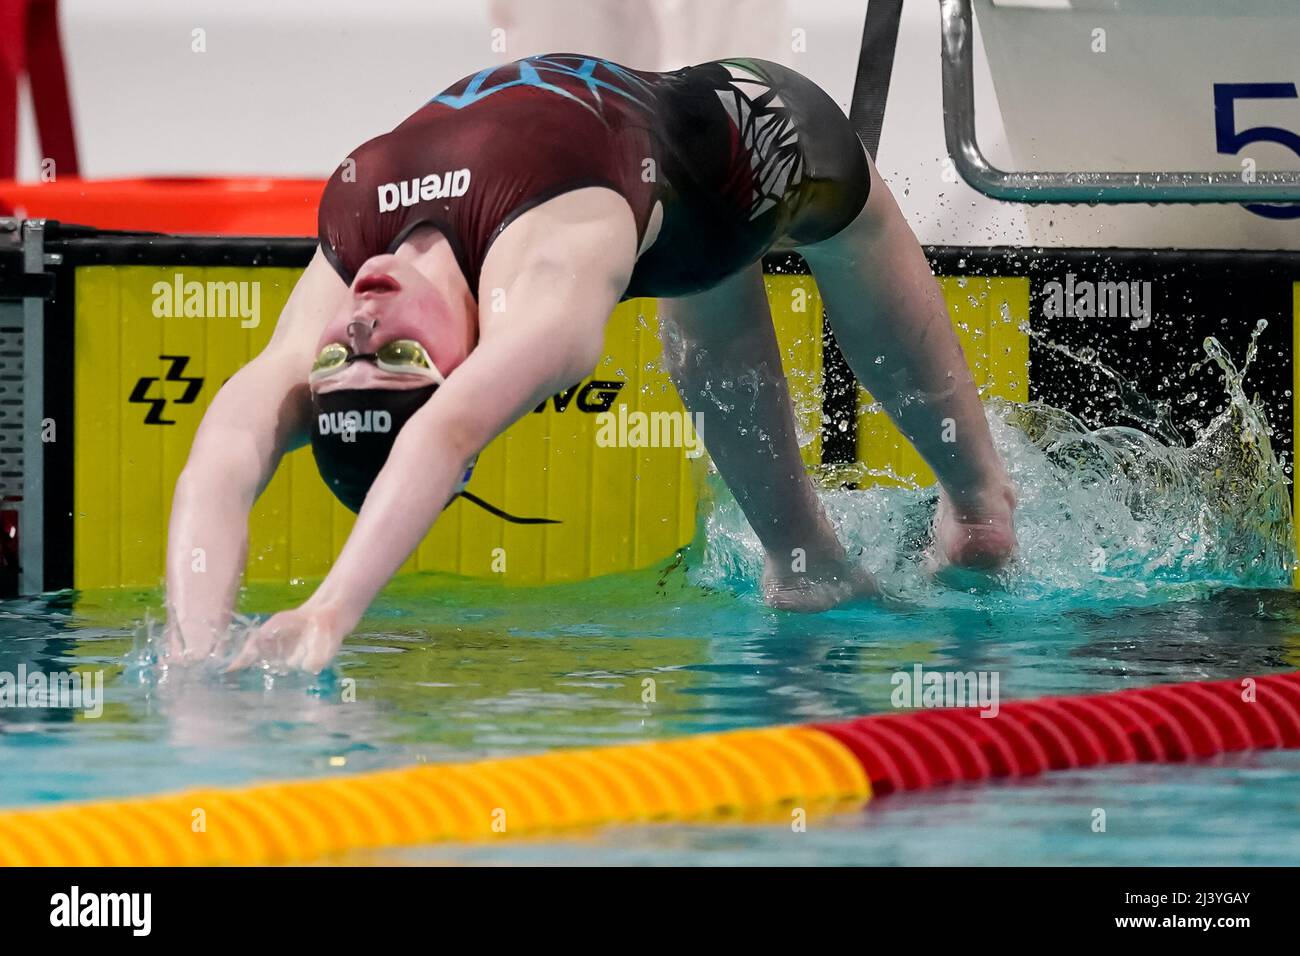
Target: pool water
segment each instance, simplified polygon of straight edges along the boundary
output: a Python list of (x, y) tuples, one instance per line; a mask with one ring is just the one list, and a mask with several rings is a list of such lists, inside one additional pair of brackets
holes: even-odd
[[(512, 590), (427, 576), (397, 581), (348, 644), (331, 678), (154, 674), (121, 663), (140, 640), (136, 620), (157, 603), (158, 594), (58, 597), (4, 604), (0, 669), (104, 669), (107, 702), (100, 719), (68, 718), (67, 712), (0, 710), (0, 805), (145, 793), (188, 786), (343, 773), (405, 764), (669, 737), (686, 733), (853, 716), (890, 710), (891, 673), (913, 667), (997, 671), (1003, 700), (1114, 689), (1300, 669), (1300, 597), (1287, 590), (1208, 589), (1146, 606), (1081, 607), (1047, 612), (1001, 595), (972, 597), (952, 607), (904, 611), (867, 607), (810, 617), (771, 612), (748, 596), (704, 589), (679, 573), (630, 575), (572, 586)], [(788, 826), (659, 826), (610, 830), (557, 843), (522, 840), (482, 847), (443, 846), (368, 856), (383, 862), (824, 863), (1300, 863), (1300, 751), (1234, 755), (1193, 765), (1121, 767), (878, 798), (860, 812), (811, 821), (805, 833)], [(249, 597), (269, 609), (298, 597), (267, 587)], [(1107, 810), (1107, 832), (1092, 832), (1093, 809)], [(654, 679), (655, 701), (642, 702), (646, 677)], [(355, 701), (343, 701), (348, 681), (355, 681)]]
[[(934, 495), (925, 489), (823, 490), (823, 498), (845, 544), (880, 580), (890, 598), (809, 616), (771, 611), (754, 593), (763, 555), (733, 502), (717, 488), (692, 549), (665, 568), (540, 589), (428, 575), (399, 578), (381, 595), (330, 671), (318, 677), (282, 673), (272, 664), (233, 676), (209, 666), (159, 668), (153, 651), (160, 592), (63, 593), (0, 603), (0, 672), (104, 671), (103, 715), (91, 720), (70, 710), (0, 708), (0, 806), (30, 805), (364, 770), (666, 738), (701, 732), (835, 719), (893, 710), (894, 674), (923, 669), (996, 674), (1001, 701), (1300, 670), (1300, 596), (1289, 587), (1295, 563), (1286, 475), (1271, 451), (1261, 412), (1246, 401), (1229, 366), (1226, 409), (1188, 446), (1160, 443), (1128, 428), (1090, 431), (1062, 413), (1039, 407), (990, 405), (993, 434), (1020, 490), (1020, 556), (994, 586), (967, 592), (940, 586), (926, 575), (922, 558)], [(805, 833), (788, 824), (610, 828), (557, 841), (529, 840), (360, 854), (352, 861), (417, 862), (997, 864), (1042, 863), (1186, 865), (1300, 862), (1300, 751), (1235, 754), (1194, 764), (1114, 767), (877, 798), (859, 811), (810, 820)], [(244, 610), (262, 614), (298, 604), (311, 592), (309, 585), (249, 587)]]

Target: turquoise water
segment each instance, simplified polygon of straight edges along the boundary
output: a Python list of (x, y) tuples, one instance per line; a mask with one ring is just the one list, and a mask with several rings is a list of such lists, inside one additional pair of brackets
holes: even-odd
[[(65, 710), (0, 708), (0, 807), (129, 795), (201, 785), (338, 774), (410, 764), (667, 738), (689, 733), (849, 717), (891, 710), (892, 675), (913, 669), (995, 672), (1002, 701), (1300, 669), (1300, 597), (1288, 587), (1293, 560), (1286, 482), (1256, 411), (1242, 398), (1188, 447), (1162, 445), (1126, 429), (1089, 432), (1052, 409), (992, 406), (990, 415), (996, 439), (1021, 490), (1021, 558), (992, 589), (969, 593), (938, 587), (921, 569), (932, 496), (927, 490), (824, 491), (823, 496), (843, 538), (889, 590), (892, 599), (807, 617), (770, 611), (753, 594), (760, 555), (752, 535), (725, 494), (703, 519), (698, 543), (677, 567), (540, 590), (424, 575), (398, 580), (382, 595), (328, 675), (281, 675), (273, 665), (237, 676), (153, 665), (150, 638), (161, 597), (156, 591), (64, 594), (0, 603), (0, 671), (104, 671), (106, 702), (95, 720)], [(1300, 862), (1300, 752), (1238, 754), (1190, 765), (1122, 767), (879, 798), (859, 812), (811, 820), (805, 833), (784, 825), (614, 828), (565, 840), (431, 847), (352, 858), (377, 862), (980, 864), (1043, 863), (1183, 865)], [(309, 588), (249, 588), (243, 606), (263, 613), (301, 602)], [(1092, 832), (1097, 809), (1106, 811), (1106, 832)]]
[[(770, 612), (743, 595), (705, 592), (678, 574), (660, 586), (655, 575), (636, 575), (573, 587), (508, 591), (431, 578), (404, 580), (384, 598), (341, 657), (336, 679), (315, 683), (303, 677), (153, 678), (119, 665), (135, 640), (132, 627), (84, 623), (89, 617), (130, 619), (137, 609), (53, 600), (4, 604), (3, 671), (23, 660), (47, 669), (104, 668), (108, 703), (100, 719), (55, 720), (47, 712), (0, 711), (0, 803), (7, 805), (143, 793), (186, 786), (335, 773), (567, 746), (634, 741), (702, 731), (842, 717), (890, 709), (891, 673), (912, 667), (999, 671), (1003, 700), (1289, 670), (1300, 668), (1300, 598), (1285, 590), (1208, 590), (1145, 606), (1080, 607), (1044, 613), (1001, 596), (971, 599), (967, 606), (924, 611), (846, 610), (808, 618)], [(387, 862), (796, 863), (1300, 863), (1300, 752), (1236, 755), (1195, 765), (1127, 767), (881, 798), (859, 813), (811, 821), (808, 833), (792, 833), (789, 827), (649, 827), (613, 830), (558, 844), (524, 841), (477, 847), (436, 847), (371, 858)], [(1096, 806), (1108, 812), (1107, 833), (1090, 831)], [(656, 680), (656, 702), (641, 702), (645, 677)], [(342, 702), (343, 678), (356, 680), (356, 701)], [(274, 606), (282, 593), (255, 595)]]

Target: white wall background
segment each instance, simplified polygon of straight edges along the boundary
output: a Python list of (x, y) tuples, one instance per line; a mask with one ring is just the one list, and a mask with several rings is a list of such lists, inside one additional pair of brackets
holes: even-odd
[[(561, 49), (600, 54), (638, 68), (665, 69), (726, 55), (754, 55), (783, 62), (820, 83), (848, 110), (867, 0), (372, 0), (362, 3), (332, 0), (62, 0), (62, 18), (84, 174), (95, 178), (146, 175), (268, 175), (324, 177), (355, 145), (391, 127), (449, 83), (490, 63)], [(1215, 154), (1211, 83), (1300, 81), (1300, 0), (1013, 0), (977, 0), (977, 109), (982, 147), (994, 164), (1012, 168), (1237, 169), (1238, 158)], [(933, 243), (1297, 247), (1300, 223), (1267, 221), (1236, 207), (1030, 207), (987, 200), (962, 183), (947, 182), (940, 96), (938, 0), (906, 0), (878, 163), (922, 241)], [(1300, 131), (1300, 102), (1243, 106), (1239, 125), (1268, 123)], [(20, 177), (36, 178), (38, 156), (29, 115), (23, 116)], [(1256, 150), (1260, 168), (1297, 168), (1300, 158), (1267, 143)], [(1091, 30), (1107, 28), (1108, 53), (1090, 52)], [(206, 53), (193, 52), (193, 30), (205, 30)], [(493, 50), (493, 28), (505, 29), (506, 50)], [(794, 30), (804, 31), (805, 51), (791, 48)]]

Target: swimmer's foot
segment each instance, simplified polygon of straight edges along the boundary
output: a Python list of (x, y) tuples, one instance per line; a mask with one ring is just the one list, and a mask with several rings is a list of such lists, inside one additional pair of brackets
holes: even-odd
[(776, 609), (804, 612), (821, 612), (858, 598), (879, 596), (880, 590), (874, 576), (845, 557), (829, 560), (815, 565), (810, 560), (806, 570), (791, 571), (789, 557), (774, 558), (768, 555), (762, 581), (762, 592), (765, 603)]
[(1014, 523), (1016, 494), (1008, 483), (989, 493), (957, 504), (944, 492), (940, 493), (934, 527), (934, 544), (927, 561), (932, 574), (942, 582), (964, 587), (982, 579), (987, 579), (1009, 564), (1016, 551), (1017, 541)]

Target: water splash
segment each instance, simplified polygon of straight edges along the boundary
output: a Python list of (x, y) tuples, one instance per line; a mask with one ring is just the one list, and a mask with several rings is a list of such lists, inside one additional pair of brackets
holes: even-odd
[(330, 671), (324, 673), (314, 682), (276, 656), (262, 656), (240, 671), (229, 674), (228, 670), (263, 621), (256, 616), (235, 613), (225, 632), (203, 653), (190, 652), (182, 655), (173, 647), (166, 633), (165, 621), (149, 614), (131, 629), (131, 649), (122, 655), (124, 671), (129, 680), (149, 687), (210, 682), (217, 681), (249, 687), (257, 685), (269, 691), (278, 681), (302, 685), (305, 681), (314, 692), (320, 681), (329, 681)]
[[(1205, 359), (1189, 371), (1211, 362), (1221, 370), (1226, 407), (1187, 444), (1170, 419), (1167, 406), (1156, 404), (1095, 356), (1049, 345), (1076, 363), (1099, 369), (1112, 383), (1126, 417), (1145, 426), (1149, 432), (1123, 425), (1089, 429), (1076, 415), (1044, 404), (987, 400), (986, 411), (993, 438), (1020, 493), (1017, 521), (1020, 546), (1017, 561), (1003, 574), (1004, 596), (1012, 600), (1165, 599), (1227, 586), (1286, 587), (1296, 565), (1286, 470), (1274, 453), (1264, 408), (1258, 396), (1247, 398), (1243, 385), (1265, 322), (1256, 325), (1241, 371), (1217, 339), (1204, 340)], [(846, 546), (892, 592), (928, 602), (970, 599), (933, 584), (922, 568), (936, 496), (935, 489), (875, 487), (865, 491), (823, 490), (820, 494)], [(735, 503), (723, 489), (715, 488), (717, 505), (704, 518), (703, 550), (691, 574), (698, 585), (751, 590), (762, 570), (762, 550)]]
[[(1177, 447), (1185, 444), (1185, 439), (1171, 418), (1171, 405), (1166, 402), (1155, 402), (1146, 397), (1133, 383), (1100, 359), (1095, 349), (1086, 347), (1076, 352), (1039, 332), (1029, 329), (1028, 334), (1042, 346), (1061, 355), (1079, 365), (1093, 369), (1110, 382), (1112, 391), (1105, 396), (1119, 400), (1119, 413), (1136, 421), (1167, 444)], [(1258, 329), (1252, 336), (1250, 352), (1241, 374), (1244, 375), (1254, 354), (1254, 343), (1262, 329)]]

